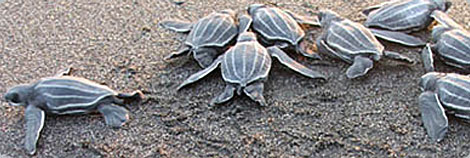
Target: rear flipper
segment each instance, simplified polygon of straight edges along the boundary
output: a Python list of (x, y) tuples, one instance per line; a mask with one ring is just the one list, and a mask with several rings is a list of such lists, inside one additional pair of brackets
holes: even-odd
[(400, 32), (384, 30), (370, 28), (371, 32), (377, 37), (388, 41), (398, 43), (407, 46), (415, 47), (419, 46), (423, 46), (427, 43), (426, 42), (420, 39), (404, 33)]
[(424, 67), (426, 72), (430, 72), (434, 71), (434, 61), (432, 53), (433, 47), (431, 44), (427, 44), (427, 46), (422, 50), (421, 55)]
[(128, 112), (125, 108), (118, 106), (110, 104), (107, 104), (103, 105), (99, 105), (98, 107), (98, 111), (103, 114), (106, 124), (112, 127), (116, 127), (116, 128), (120, 127), (126, 123), (129, 118)]
[(373, 61), (369, 58), (361, 56), (356, 56), (354, 59), (354, 63), (349, 67), (346, 73), (347, 77), (351, 79), (359, 77), (365, 75), (373, 66)]
[(399, 61), (410, 63), (412, 64), (416, 62), (412, 59), (406, 56), (400, 54), (396, 52), (388, 51), (384, 51), (384, 55), (385, 57)]
[(272, 56), (277, 58), (282, 64), (299, 73), (303, 75), (311, 78), (315, 78), (326, 79), (326, 77), (322, 74), (318, 72), (312, 70), (297, 62), (291, 58), (286, 54), (280, 48), (276, 46), (272, 46), (272, 47), (267, 48), (267, 50), (271, 55)]
[(427, 133), (431, 138), (433, 141), (437, 141), (437, 142), (441, 141), (444, 137), (448, 127), (448, 121), (443, 108), (438, 99), (438, 95), (432, 92), (423, 92), (419, 97), (419, 102), (422, 119), (424, 125), (426, 129)]
[(439, 10), (436, 10), (432, 12), (431, 17), (432, 17), (441, 24), (449, 28), (457, 29), (461, 29), (463, 30), (462, 26), (461, 26), (453, 20), (444, 12)]
[(323, 58), (315, 52), (308, 48), (304, 41), (301, 41), (296, 47), (296, 51), (303, 55), (304, 56), (308, 57), (313, 59), (320, 60)]
[(193, 54), (195, 59), (198, 63), (200, 67), (205, 68), (212, 64), (212, 62), (216, 59), (219, 54), (215, 48), (203, 48), (205, 47), (193, 50)]
[(264, 86), (263, 82), (259, 81), (257, 81), (249, 85), (243, 89), (244, 93), (253, 100), (257, 102), (261, 106), (267, 106), (267, 104), (263, 95)]
[(217, 97), (215, 98), (211, 101), (211, 105), (220, 104), (226, 102), (231, 99), (234, 95), (234, 92), (236, 89), (233, 85), (227, 84), (223, 93)]
[(164, 56), (164, 60), (168, 60), (178, 57), (185, 55), (190, 52), (191, 49), (188, 46), (184, 45), (183, 46), (180, 50), (179, 50), (175, 52), (173, 52), (169, 55), (165, 57)]
[(145, 95), (139, 90), (137, 90), (132, 93), (119, 93), (117, 96), (117, 98), (124, 100), (121, 102), (115, 102), (120, 105), (125, 104), (127, 104), (133, 102), (141, 102), (145, 97)]
[(187, 22), (174, 20), (168, 20), (160, 23), (161, 26), (167, 29), (177, 32), (186, 33), (184, 32), (188, 32), (192, 29), (192, 25), (193, 26), (191, 22)]
[(284, 10), (284, 12), (288, 14), (295, 20), (300, 24), (302, 25), (319, 26), (320, 26), (320, 24), (319, 20), (317, 16), (303, 16), (299, 15), (287, 10)]

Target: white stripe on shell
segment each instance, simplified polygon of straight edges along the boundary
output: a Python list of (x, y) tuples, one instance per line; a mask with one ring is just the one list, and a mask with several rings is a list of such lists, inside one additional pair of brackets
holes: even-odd
[(244, 45), (244, 48), (242, 52), (242, 75), (245, 80), (247, 78), (246, 73), (246, 69), (247, 59), (246, 57), (248, 53), (246, 52), (248, 48), (248, 46), (246, 45)]
[[(419, 7), (423, 5), (427, 5), (431, 3), (426, 3), (422, 2), (424, 3), (419, 3), (410, 5), (406, 8), (402, 9), (392, 13), (393, 14), (389, 14), (386, 16), (381, 18), (381, 19), (385, 19), (386, 20), (390, 18), (395, 16), (404, 12), (406, 12), (414, 8)], [(416, 14), (415, 12), (414, 14)], [(408, 15), (410, 15), (409, 13)], [(411, 15), (413, 15), (412, 13)]]
[[(450, 48), (454, 49), (457, 53), (461, 54), (467, 58), (465, 59), (469, 59), (470, 58), (470, 54), (468, 54), (464, 51), (459, 49), (445, 41), (446, 40), (441, 40), (442, 43)], [(467, 61), (463, 59), (455, 57), (445, 53), (440, 53), (441, 56), (451, 59), (460, 63), (469, 64), (470, 62), (470, 61)]]
[[(224, 22), (227, 17), (223, 16), (222, 17), (217, 25), (213, 30), (212, 28), (211, 34), (206, 38), (208, 39), (212, 39), (214, 35), (220, 27), (223, 23), (224, 25)], [(219, 37), (220, 39), (220, 36)]]
[(254, 45), (255, 50), (254, 51), (256, 52), (255, 55), (253, 62), (253, 65), (249, 74), (248, 77), (252, 77), (253, 74), (256, 68), (256, 64), (258, 61), (258, 55), (259, 57), (258, 52), (258, 48), (255, 46)]
[[(283, 29), (278, 25), (273, 17), (272, 17), (270, 12), (267, 12), (267, 9), (266, 12), (268, 13), (266, 13), (270, 20), (271, 22), (272, 20), (272, 22), (277, 29), (285, 35), (289, 35), (283, 30), (285, 29)], [(274, 10), (269, 10), (274, 13), (275, 13)], [(283, 18), (282, 20), (284, 20)]]
[(232, 53), (231, 59), (232, 65), (232, 69), (233, 67), (232, 71), (234, 72), (234, 76), (238, 78), (239, 79), (241, 78), (238, 74), (235, 63), (235, 55), (237, 50), (238, 52), (238, 50), (240, 46), (239, 44), (239, 46), (235, 46), (236, 48)]
[(39, 84), (33, 89), (46, 88), (60, 88), (67, 89), (71, 90), (84, 92), (86, 93), (99, 94), (108, 93), (107, 91), (99, 90), (91, 90), (80, 88), (69, 86), (61, 85), (45, 84)]
[[(261, 33), (261, 35), (265, 36), (267, 39), (272, 40), (281, 40), (290, 42), (292, 45), (293, 41), (285, 37), (279, 36), (272, 36), (271, 35), (264, 31), (268, 31), (263, 29), (258, 28), (257, 30), (256, 28), (256, 31)], [(263, 24), (261, 25), (265, 25), (263, 26), (268, 29), (270, 32), (274, 32), (270, 26), (266, 24), (263, 20), (264, 19), (260, 17), (259, 13), (257, 13), (255, 18)]]
[(68, 104), (57, 106), (49, 106), (50, 109), (55, 110), (66, 110), (68, 108), (77, 108), (84, 107), (84, 108), (95, 105), (100, 101), (106, 97), (113, 96), (111, 95), (103, 95), (99, 97), (98, 97), (94, 100), (88, 103), (74, 103)]
[[(223, 47), (225, 45), (234, 38), (237, 34), (233, 33), (235, 34), (233, 34), (228, 38), (224, 41), (220, 43), (217, 43), (213, 44), (214, 46)], [(221, 36), (220, 36), (215, 40), (213, 41), (219, 41), (223, 36), (224, 35), (230, 30), (233, 28), (231, 27), (227, 27), (223, 32)], [(231, 24), (234, 25), (234, 22)], [(231, 21), (233, 21), (232, 19)]]
[[(469, 111), (470, 109), (470, 107), (466, 107), (464, 106), (458, 105), (451, 103), (447, 102), (443, 102), (444, 105), (450, 107), (454, 109), (456, 109), (464, 111)], [(445, 89), (440, 89), (443, 91), (448, 95), (449, 95), (460, 100), (462, 100), (468, 103), (470, 103), (470, 99), (460, 96), (457, 95), (452, 93), (449, 91)]]
[(87, 99), (93, 99), (97, 97), (91, 96), (87, 96), (71, 95), (55, 95), (48, 93), (43, 93), (44, 96), (54, 99), (63, 99), (72, 98)]

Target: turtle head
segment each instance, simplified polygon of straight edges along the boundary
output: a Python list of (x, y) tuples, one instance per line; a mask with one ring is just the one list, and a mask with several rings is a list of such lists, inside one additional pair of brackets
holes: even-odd
[(254, 13), (257, 9), (266, 7), (266, 5), (264, 4), (251, 4), (248, 8), (247, 10), (250, 15), (253, 15)]
[(447, 1), (448, 0), (433, 0), (434, 3), (438, 6), (439, 10), (443, 11), (447, 11), (452, 5), (452, 3)]
[(446, 32), (451, 30), (452, 29), (448, 27), (443, 25), (439, 25), (435, 26), (432, 30), (432, 41), (435, 42), (439, 41), (440, 38), (442, 34)]
[(237, 13), (233, 10), (229, 9), (226, 9), (219, 11), (219, 13), (224, 14), (230, 15), (230, 16), (235, 18)]
[(321, 10), (318, 14), (318, 19), (320, 23), (321, 27), (326, 27), (333, 21), (338, 21), (342, 20), (342, 17), (335, 12), (330, 10)]
[(237, 42), (244, 42), (253, 41), (257, 41), (256, 35), (252, 32), (245, 32), (241, 33), (238, 37)]
[(5, 101), (7, 101), (10, 105), (15, 106), (26, 106), (27, 104), (27, 99), (31, 93), (31, 86), (29, 85), (23, 84), (14, 87), (8, 90), (6, 94), (4, 96)]
[(419, 81), (420, 88), (424, 91), (434, 91), (435, 89), (436, 84), (437, 80), (446, 76), (446, 74), (444, 73), (435, 72), (431, 72), (422, 76), (420, 82)]

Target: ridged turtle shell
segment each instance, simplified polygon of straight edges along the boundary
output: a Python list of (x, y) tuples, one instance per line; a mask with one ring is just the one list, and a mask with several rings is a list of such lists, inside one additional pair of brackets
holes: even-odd
[(441, 34), (436, 44), (437, 52), (445, 61), (446, 63), (457, 67), (464, 68), (470, 68), (470, 33), (466, 31), (458, 29), (454, 29)]
[(270, 40), (279, 40), (283, 41), (288, 42), (293, 45), (297, 45), (301, 39), (305, 36), (305, 33), (299, 25), (296, 20), (295, 20), (289, 15), (282, 10), (278, 8), (272, 7), (264, 7), (258, 9), (251, 15), (253, 18), (252, 28), (257, 32), (261, 34), (265, 39)]
[(370, 13), (365, 23), (365, 26), (370, 27), (377, 27), (395, 31), (410, 30), (410, 31), (419, 30), (428, 26), (432, 21), (431, 14), (434, 10), (438, 10), (440, 8), (431, 0), (402, 0), (389, 2), (380, 8)]
[(373, 56), (375, 60), (379, 60), (383, 53), (384, 47), (375, 37), (368, 29), (361, 24), (347, 20), (343, 20), (341, 21), (332, 21), (332, 22), (327, 29), (324, 36), (325, 43), (330, 47), (335, 50), (338, 56), (342, 59), (351, 62), (353, 61), (356, 55), (362, 55)]
[(240, 42), (238, 43), (227, 51), (223, 58), (221, 68), (223, 79), (227, 82), (241, 85), (243, 87), (254, 81), (266, 78), (268, 75), (271, 65), (272, 60), (266, 49), (256, 41), (249, 41), (247, 42)]
[[(436, 92), (442, 105), (447, 109), (456, 112), (456, 116), (466, 118), (470, 117), (470, 77), (462, 75), (456, 74), (449, 74), (437, 81), (437, 87)], [(457, 114), (467, 114), (467, 116), (462, 116)]]
[(217, 13), (215, 12), (197, 21), (194, 25), (187, 38), (185, 43), (193, 48), (197, 48), (206, 46), (223, 47), (227, 45), (231, 41), (235, 38), (238, 33), (238, 29), (234, 19), (228, 14)]
[(64, 76), (62, 77), (58, 77), (46, 78), (42, 79), (34, 85), (33, 90), (33, 94), (34, 96), (32, 101), (35, 102), (40, 103), (39, 107), (43, 108), (47, 112), (55, 114), (65, 114), (86, 113), (94, 110), (103, 99), (109, 98), (111, 96), (117, 95), (117, 93), (111, 89), (103, 85), (98, 84), (89, 80), (75, 77)]

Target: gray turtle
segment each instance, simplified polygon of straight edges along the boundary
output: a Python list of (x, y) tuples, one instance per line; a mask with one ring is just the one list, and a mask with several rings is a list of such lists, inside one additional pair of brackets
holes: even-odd
[(251, 4), (248, 9), (249, 14), (253, 17), (253, 22), (252, 27), (254, 32), (260, 33), (262, 43), (268, 46), (276, 45), (282, 49), (293, 49), (297, 52), (307, 57), (319, 59), (321, 58), (311, 50), (306, 48), (306, 45), (302, 41), (306, 35), (304, 31), (301, 26), (302, 25), (318, 26), (318, 20), (309, 18), (302, 16), (298, 15), (287, 10), (282, 10), (278, 8), (274, 7), (269, 7), (263, 4)]
[(451, 73), (445, 73), (431, 72), (421, 76), (420, 85), (424, 92), (419, 97), (419, 105), (423, 123), (426, 129), (427, 133), (433, 141), (440, 141), (443, 139), (448, 128), (448, 120), (445, 111), (455, 116), (466, 120), (470, 120), (470, 76)]
[(384, 46), (375, 38), (371, 31), (361, 24), (349, 20), (342, 17), (330, 10), (321, 10), (318, 16), (323, 30), (321, 35), (317, 39), (317, 47), (319, 52), (322, 52), (352, 64), (348, 69), (346, 73), (348, 78), (356, 78), (365, 75), (373, 66), (373, 61), (379, 61), (383, 56), (392, 59), (413, 63), (414, 61), (411, 59), (398, 53), (384, 50)]
[(428, 44), (424, 50), (423, 48), (422, 55), (423, 63), (426, 71), (429, 72), (434, 71), (433, 54), (438, 55), (442, 61), (447, 64), (467, 71), (470, 67), (470, 33), (454, 21), (443, 12), (439, 11), (435, 11), (431, 16), (437, 20), (441, 24), (433, 28), (432, 35), (432, 40), (433, 44)]
[[(227, 83), (226, 87), (223, 93), (214, 99), (210, 104), (218, 104), (223, 103), (231, 99), (234, 95), (235, 90), (239, 96), (243, 92), (253, 100), (257, 102), (262, 106), (266, 106), (266, 102), (262, 94), (264, 89), (263, 82), (267, 77), (271, 67), (271, 56), (276, 57), (283, 64), (293, 70), (311, 78), (317, 78), (326, 79), (323, 75), (317, 72), (313, 71), (298, 63), (285, 54), (281, 49), (276, 46), (266, 48), (257, 42), (256, 35), (251, 32), (244, 32), (238, 37), (236, 45), (232, 47), (222, 55), (217, 58), (210, 66), (192, 75), (181, 84), (178, 89), (195, 82), (207, 75), (221, 65), (222, 77)], [(240, 28), (245, 31), (249, 26), (250, 22), (239, 22), (246, 25)], [(247, 16), (242, 16), (241, 20), (246, 21), (252, 20)]]
[(452, 2), (446, 2), (446, 0), (395, 0), (387, 2), (374, 6), (370, 7), (363, 11), (364, 14), (368, 16), (365, 25), (370, 28), (373, 33), (379, 38), (409, 46), (422, 46), (427, 44), (422, 40), (405, 33), (421, 30), (428, 27), (432, 22), (431, 13), (436, 10), (445, 11), (450, 8)]
[(231, 42), (233, 42), (238, 34), (237, 24), (235, 20), (236, 13), (232, 10), (223, 10), (218, 12), (214, 12), (207, 16), (195, 22), (188, 22), (172, 20), (164, 21), (160, 24), (165, 28), (178, 32), (185, 33), (189, 32), (185, 42), (181, 49), (176, 52), (171, 53), (169, 56), (165, 57), (166, 60), (191, 53), (200, 66), (204, 68), (211, 64), (216, 57), (227, 49)]
[(61, 115), (70, 114), (84, 114), (97, 111), (103, 115), (107, 124), (113, 127), (121, 127), (128, 119), (128, 111), (124, 108), (112, 104), (123, 105), (127, 104), (133, 101), (139, 101), (144, 97), (140, 91), (136, 91), (131, 94), (119, 93), (105, 86), (98, 84), (86, 79), (82, 78), (67, 76), (56, 76), (54, 77), (43, 78), (36, 82), (31, 84), (24, 84), (16, 86), (8, 90), (4, 98), (10, 105), (17, 106), (23, 106), (26, 108), (25, 113), (26, 126), (25, 149), (28, 154), (33, 155), (36, 151), (36, 144), (45, 121), (45, 114)]

